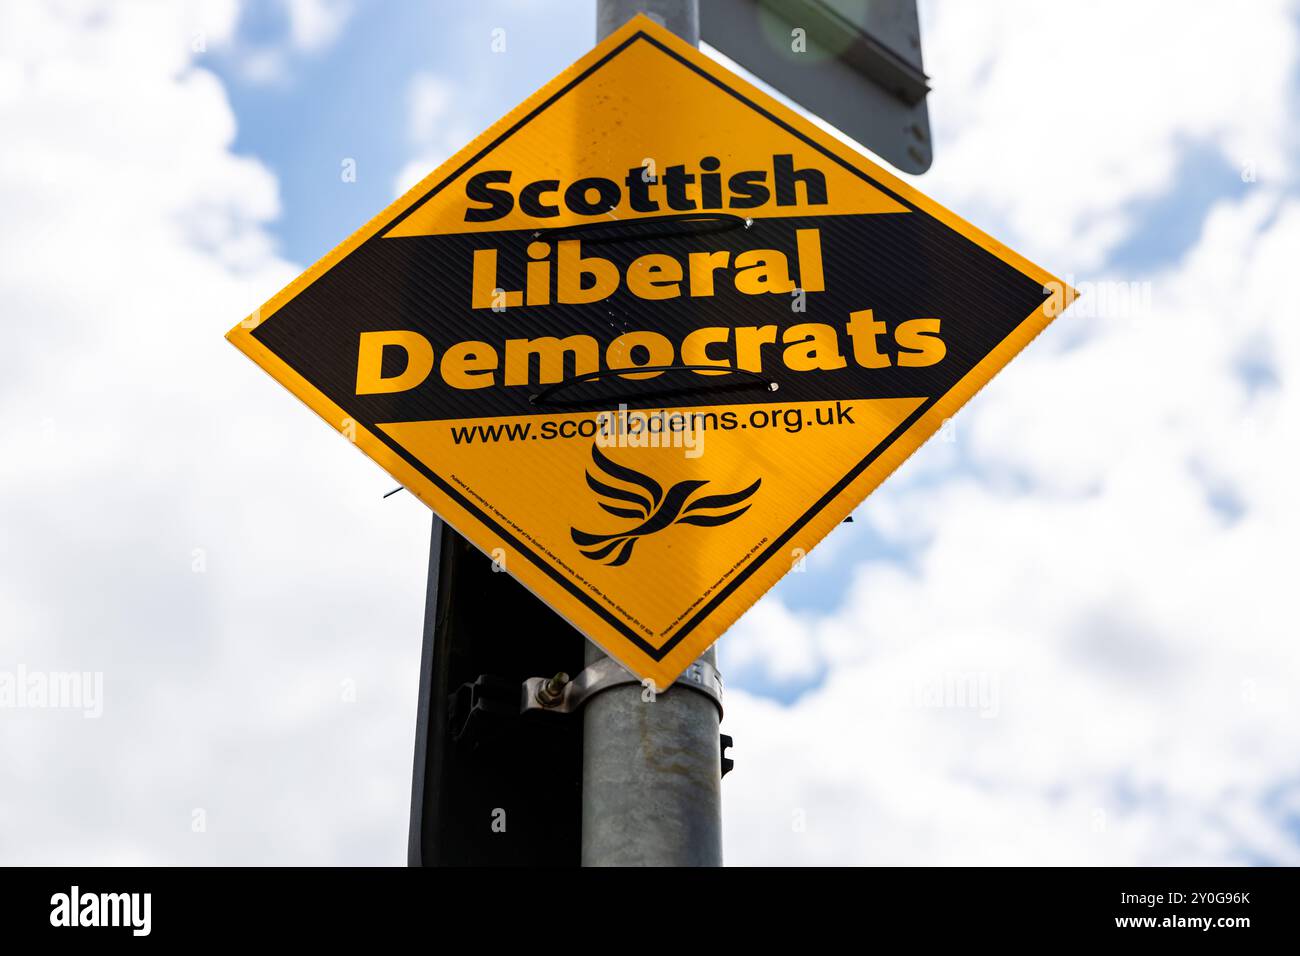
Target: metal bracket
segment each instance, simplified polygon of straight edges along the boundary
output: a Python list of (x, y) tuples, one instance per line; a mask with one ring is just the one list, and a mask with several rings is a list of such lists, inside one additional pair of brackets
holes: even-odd
[(671, 688), (658, 691), (650, 681), (642, 681), (611, 658), (606, 658), (589, 665), (572, 680), (564, 673), (551, 678), (536, 677), (525, 680), (521, 687), (520, 712), (543, 711), (566, 714), (577, 713), (592, 696), (614, 687), (630, 684), (643, 685), (657, 694), (680, 688), (694, 690), (710, 698), (718, 708), (720, 720), (723, 713), (723, 683), (719, 671), (707, 662), (695, 661), (677, 678)]
[(448, 734), (456, 744), (474, 750), (501, 735), (518, 716), (513, 699), (515, 687), (513, 682), (491, 675), (480, 675), (474, 682), (461, 685), (450, 698), (448, 709)]

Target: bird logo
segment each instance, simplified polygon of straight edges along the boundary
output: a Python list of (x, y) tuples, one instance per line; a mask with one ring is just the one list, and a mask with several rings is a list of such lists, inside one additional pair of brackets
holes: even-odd
[[(711, 527), (727, 524), (743, 515), (750, 507), (749, 499), (758, 491), (762, 479), (757, 479), (748, 487), (732, 493), (696, 495), (711, 482), (704, 480), (682, 480), (666, 490), (652, 477), (611, 460), (593, 443), (591, 455), (598, 477), (590, 469), (586, 471), (586, 484), (596, 493), (599, 506), (609, 514), (638, 522), (627, 530), (604, 534), (594, 534), (570, 528), (571, 537), (584, 557), (609, 566), (622, 566), (631, 558), (635, 544), (640, 539), (677, 524)], [(623, 485), (610, 484), (616, 480)]]

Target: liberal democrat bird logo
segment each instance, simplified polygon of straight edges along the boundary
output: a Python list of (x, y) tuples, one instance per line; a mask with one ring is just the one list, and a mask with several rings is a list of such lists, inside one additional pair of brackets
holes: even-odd
[(640, 523), (627, 530), (606, 534), (591, 534), (571, 527), (571, 536), (583, 556), (610, 566), (624, 565), (628, 560), (638, 539), (678, 524), (712, 527), (729, 523), (744, 514), (751, 506), (745, 502), (760, 488), (761, 479), (757, 479), (748, 487), (733, 493), (693, 496), (710, 482), (703, 480), (684, 480), (673, 485), (665, 492), (659, 483), (649, 476), (609, 460), (593, 443), (591, 455), (597, 471), (606, 479), (619, 481), (634, 488), (612, 485), (594, 476), (591, 470), (586, 471), (586, 483), (599, 497), (598, 506), (616, 517), (632, 519)]

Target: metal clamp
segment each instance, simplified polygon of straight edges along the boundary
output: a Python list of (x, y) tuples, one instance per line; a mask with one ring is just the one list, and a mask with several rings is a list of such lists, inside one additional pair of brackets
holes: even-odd
[(535, 677), (526, 679), (521, 686), (520, 712), (543, 711), (567, 714), (578, 712), (587, 701), (597, 694), (614, 687), (630, 684), (643, 685), (660, 693), (679, 687), (696, 691), (710, 698), (717, 707), (720, 720), (723, 714), (723, 683), (718, 669), (706, 662), (696, 660), (679, 676), (670, 688), (660, 691), (650, 681), (642, 681), (610, 657), (589, 665), (573, 679), (562, 673), (550, 678)]

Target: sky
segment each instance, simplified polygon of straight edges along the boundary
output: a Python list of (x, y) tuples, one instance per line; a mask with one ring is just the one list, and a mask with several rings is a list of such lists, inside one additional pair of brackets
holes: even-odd
[[(721, 640), (735, 770), (724, 782), (725, 857), (732, 864), (1300, 864), (1300, 666), (1293, 601), (1300, 508), (1291, 487), (1300, 454), (1300, 335), (1288, 290), (1300, 245), (1300, 10), (1296, 3), (1094, 2), (948, 1), (921, 5), (936, 162), (916, 186), (1086, 294), (1033, 344)], [(69, 707), (0, 702), (0, 862), (12, 864), (403, 864), (430, 516), (392, 480), (222, 340), (226, 329), (592, 45), (592, 2), (381, 3), (358, 0), (17, 1), (0, 4), (0, 294), (9, 335), (0, 364), (0, 674), (91, 674)]]

